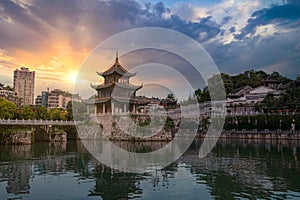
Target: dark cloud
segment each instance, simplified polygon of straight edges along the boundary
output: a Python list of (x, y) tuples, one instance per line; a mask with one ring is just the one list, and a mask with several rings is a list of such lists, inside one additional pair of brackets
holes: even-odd
[(154, 26), (155, 26), (172, 29), (183, 33), (199, 41), (199, 42), (203, 42), (215, 37), (222, 32), (220, 25), (219, 25), (215, 22), (211, 20), (211, 16), (205, 17), (207, 18), (202, 18), (197, 22), (187, 22), (181, 19), (179, 16), (175, 15), (171, 15), (170, 18), (162, 20), (142, 20), (139, 25)]
[(225, 16), (227, 17), (224, 17), (221, 23), (223, 25), (228, 23), (233, 17), (229, 16)]
[(91, 48), (109, 36), (128, 29), (137, 27), (152, 26), (168, 28), (182, 32), (202, 42), (210, 39), (222, 32), (220, 26), (209, 17), (201, 19), (197, 22), (188, 22), (175, 15), (170, 16), (170, 10), (161, 2), (154, 4), (150, 3), (142, 5), (133, 0), (117, 0), (105, 1), (91, 0), (87, 1), (83, 0), (73, 0), (72, 2), (65, 0), (33, 0), (32, 5), (23, 6), (8, 0), (4, 0), (0, 2), (0, 6), (4, 8), (3, 14), (13, 20), (15, 24), (9, 24), (0, 19), (0, 47), (6, 49), (15, 48), (19, 48), (31, 51), (39, 50), (49, 45), (49, 41), (53, 38), (64, 37), (64, 41), (68, 43), (75, 48)]
[(236, 29), (235, 27), (231, 27), (229, 30), (230, 33), (233, 33), (237, 30)]
[(251, 18), (249, 19), (247, 24), (242, 30), (240, 34), (236, 34), (235, 37), (237, 39), (243, 39), (246, 35), (250, 34), (254, 34), (256, 30), (256, 27), (265, 25), (270, 24), (274, 24), (283, 26), (287, 26), (292, 29), (294, 25), (299, 26), (300, 24), (294, 22), (300, 19), (300, 4), (293, 1), (290, 1), (290, 3), (281, 5), (273, 5), (272, 7), (259, 10), (253, 13)]
[(161, 16), (165, 13), (169, 13), (170, 11), (170, 10), (166, 8), (162, 2), (158, 2), (160, 3), (155, 4), (153, 7), (157, 14)]
[[(170, 67), (178, 72), (188, 80), (192, 86), (192, 87), (196, 88), (200, 86), (205, 86), (205, 85), (204, 81), (199, 73), (188, 61), (181, 57), (172, 53), (161, 50), (155, 49), (140, 49), (142, 50), (137, 50), (126, 54), (119, 58), (122, 60), (122, 64), (126, 67), (126, 69), (130, 70), (135, 67), (146, 63), (159, 63)], [(174, 78), (166, 74), (162, 75), (166, 78)], [(146, 77), (149, 74), (145, 74)]]
[(262, 69), (266, 69), (270, 70), (270, 66), (274, 71), (278, 71), (283, 74), (289, 77), (294, 78), (300, 73), (300, 68), (298, 67), (300, 62), (299, 55), (300, 39), (298, 36), (299, 32), (295, 31), (290, 33), (282, 34), (279, 36), (275, 36), (264, 38), (257, 36), (245, 39), (243, 42), (237, 41), (225, 45), (218, 42), (216, 42), (205, 45), (205, 49), (206, 48), (220, 70), (224, 72), (233, 74), (242, 72), (246, 70), (253, 69), (259, 70)]
[[(13, 21), (15, 23), (16, 23), (21, 26), (23, 25), (32, 30), (38, 32), (45, 35), (46, 31), (41, 23), (31, 16), (31, 14), (28, 9), (27, 9), (12, 1), (8, 0), (1, 0), (0, 2), (0, 6), (4, 9), (0, 12), (6, 17), (10, 17)], [(34, 7), (29, 7), (29, 9), (32, 9)]]
[[(264, 8), (253, 13), (246, 26), (242, 29), (241, 33), (235, 36), (236, 41), (227, 44), (223, 44), (217, 41), (210, 42), (212, 38), (223, 35), (222, 25), (227, 24), (233, 19), (228, 12), (220, 24), (216, 23), (211, 16), (199, 19), (195, 22), (188, 21), (173, 13), (162, 2), (158, 3), (147, 3), (142, 5), (134, 0), (112, 0), (108, 1), (94, 0), (74, 0), (70, 1), (64, 0), (32, 0), (32, 5), (23, 6), (8, 0), (1, 0), (0, 3), (1, 12), (0, 17), (0, 49), (5, 49), (9, 53), (14, 49), (22, 49), (32, 53), (50, 48), (52, 45), (56, 45), (55, 40), (57, 38), (69, 43), (72, 48), (93, 48), (101, 41), (116, 33), (133, 28), (149, 26), (168, 28), (181, 32), (204, 44), (206, 48), (222, 71), (233, 73), (240, 72), (246, 69), (253, 68), (260, 68), (278, 63), (285, 63), (286, 67), (293, 69), (293, 73), (299, 72), (299, 55), (300, 43), (298, 37), (299, 34), (300, 4), (298, 0), (286, 0), (284, 5), (274, 5), (269, 8)], [(258, 26), (268, 25), (266, 24), (273, 24), (284, 29), (292, 29), (292, 32), (279, 33), (267, 38), (260, 36), (253, 36), (249, 38), (244, 37), (249, 34), (254, 34)], [(231, 34), (236, 32), (236, 27), (232, 27), (228, 30)], [(11, 18), (14, 24), (7, 23), (4, 19)]]
[[(30, 11), (22, 7), (18, 4), (8, 0), (2, 0), (0, 3), (0, 7), (4, 8), (1, 11), (2, 18), (2, 22), (0, 19), (0, 48), (6, 49), (10, 49), (16, 47), (25, 49), (29, 49), (36, 48), (40, 51), (39, 47), (45, 42), (41, 42), (48, 36), (47, 34), (49, 33), (44, 25), (39, 21), (32, 17)], [(5, 18), (6, 20), (10, 19), (11, 23), (6, 23)]]

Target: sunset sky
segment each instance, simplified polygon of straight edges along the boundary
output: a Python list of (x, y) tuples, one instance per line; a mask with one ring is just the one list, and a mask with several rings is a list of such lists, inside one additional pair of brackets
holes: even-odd
[(196, 0), (179, 1), (169, 0), (164, 1), (148, 0), (38, 0), (0, 0), (0, 82), (12, 85), (12, 76), (13, 70), (22, 66), (27, 66), (32, 70), (36, 71), (36, 85), (35, 96), (43, 90), (57, 88), (72, 91), (75, 78), (81, 64), (90, 52), (94, 48), (102, 41), (114, 34), (130, 29), (140, 27), (162, 27), (178, 31), (187, 35), (202, 44), (213, 59), (220, 71), (231, 74), (236, 74), (248, 69), (263, 70), (268, 72), (277, 71), (291, 78), (295, 78), (300, 72), (300, 1), (294, 0)]

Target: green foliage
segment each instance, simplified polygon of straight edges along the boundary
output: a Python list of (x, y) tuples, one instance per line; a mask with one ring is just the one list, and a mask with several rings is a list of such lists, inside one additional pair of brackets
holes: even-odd
[(194, 95), (197, 99), (198, 101), (199, 102), (210, 101), (210, 96), (209, 91), (207, 87), (206, 86), (203, 90), (199, 89), (195, 90)]
[(67, 112), (61, 108), (55, 108), (48, 111), (49, 112), (49, 116), (51, 120), (66, 120), (66, 114)]
[(226, 93), (227, 94), (231, 93), (232, 92), (234, 88), (234, 84), (233, 84), (231, 76), (227, 75), (229, 74), (222, 73), (221, 76), (223, 80), (224, 85)]
[(285, 84), (291, 81), (291, 80), (279, 74), (279, 72), (274, 71), (273, 73), (269, 75), (269, 78), (272, 79), (280, 81), (284, 84)]
[(73, 112), (72, 105), (72, 101), (69, 101), (66, 108), (67, 114), (66, 115), (66, 119), (69, 120), (73, 120)]
[(16, 105), (13, 103), (2, 98), (0, 98), (0, 119), (12, 119), (14, 116), (16, 112)]
[(171, 93), (167, 95), (167, 99), (168, 98), (172, 100), (175, 100), (175, 97), (173, 93)]
[(41, 120), (45, 120), (49, 118), (49, 114), (47, 109), (45, 107), (41, 106), (37, 108), (36, 117), (36, 119)]
[(232, 80), (234, 89), (235, 89), (246, 86), (250, 86), (254, 88), (260, 86), (262, 81), (269, 76), (265, 73), (266, 72), (260, 71), (259, 72), (252, 70), (248, 71), (246, 71), (243, 73), (236, 76), (232, 76)]
[(26, 120), (31, 119), (35, 119), (36, 116), (34, 111), (29, 107), (31, 106), (24, 106), (22, 110), (22, 118)]
[(280, 110), (278, 109), (284, 110), (288, 109), (293, 110), (299, 110), (300, 108), (300, 87), (294, 87), (286, 90), (284, 94), (278, 98), (275, 98), (273, 95), (269, 94), (266, 97), (261, 104), (262, 107), (264, 108), (265, 112), (269, 112), (273, 110)]
[(165, 127), (170, 127), (171, 128), (175, 127), (175, 125), (173, 119), (169, 117), (168, 116), (165, 123)]
[(282, 82), (282, 84), (285, 84), (291, 81), (291, 80), (281, 75), (277, 72), (274, 72), (270, 74), (268, 74), (262, 70), (258, 71), (252, 70), (248, 70), (243, 73), (233, 76), (227, 75), (229, 74), (222, 73), (221, 76), (222, 77), (226, 93), (227, 94), (232, 93), (234, 89), (237, 89), (246, 86), (250, 86), (254, 88), (257, 87), (261, 86), (261, 82), (265, 79), (272, 79), (277, 80)]
[(277, 100), (273, 94), (269, 93), (262, 102), (262, 104), (261, 102), (263, 108), (270, 110), (276, 109), (277, 104)]

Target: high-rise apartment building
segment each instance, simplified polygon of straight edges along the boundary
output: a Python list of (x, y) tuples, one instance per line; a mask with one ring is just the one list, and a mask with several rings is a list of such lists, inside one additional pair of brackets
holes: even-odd
[(35, 71), (29, 71), (29, 68), (21, 67), (21, 69), (16, 69), (14, 72), (13, 82), (14, 90), (19, 98), (21, 99), (21, 105), (30, 105), (34, 103), (34, 95), (35, 75)]

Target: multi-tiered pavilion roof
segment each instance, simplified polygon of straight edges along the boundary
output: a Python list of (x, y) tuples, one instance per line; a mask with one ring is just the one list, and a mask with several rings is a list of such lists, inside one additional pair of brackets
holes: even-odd
[(143, 85), (134, 85), (129, 83), (130, 78), (136, 75), (136, 73), (128, 72), (119, 62), (118, 53), (114, 62), (108, 69), (103, 72), (98, 72), (96, 73), (104, 78), (104, 82), (99, 85), (91, 85), (91, 87), (97, 91), (95, 102), (96, 106), (96, 113), (103, 113), (103, 114), (112, 112), (113, 113), (126, 112), (130, 111), (130, 112), (134, 111), (135, 113), (136, 106), (146, 104), (150, 102), (145, 102), (139, 98), (136, 98), (136, 91), (142, 88)]

